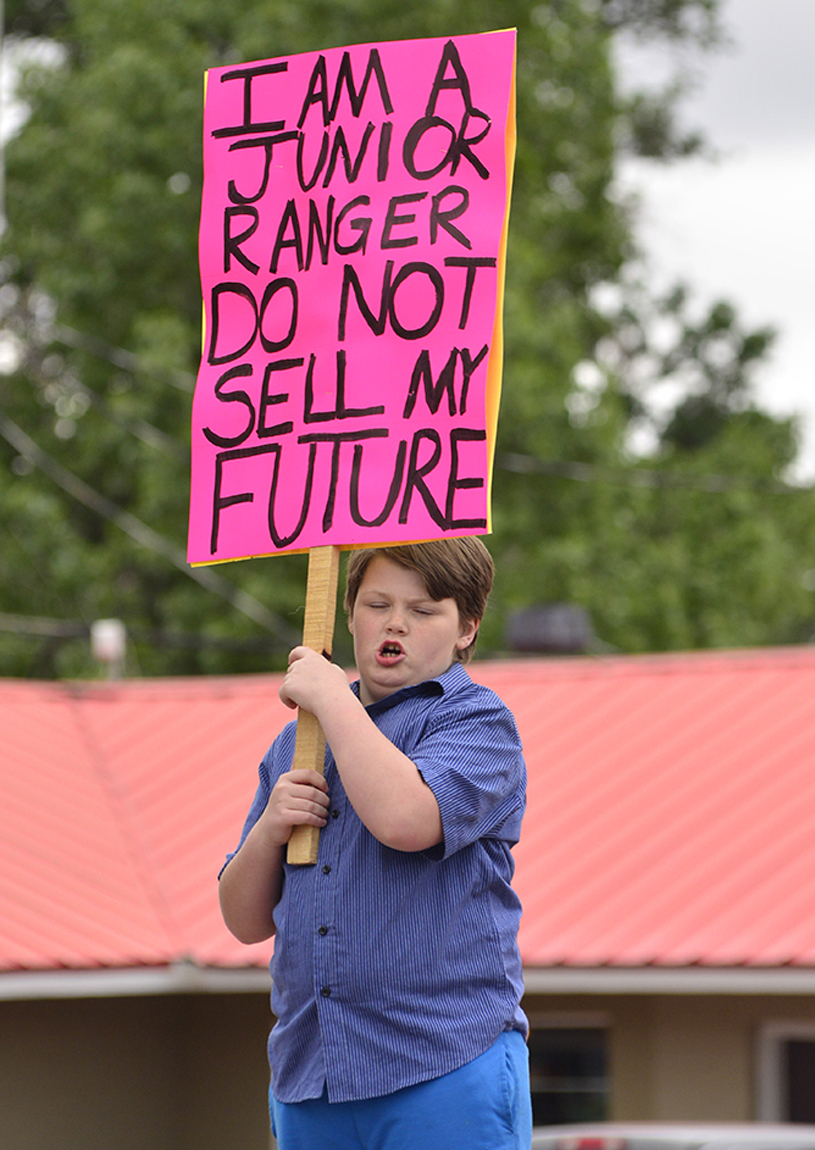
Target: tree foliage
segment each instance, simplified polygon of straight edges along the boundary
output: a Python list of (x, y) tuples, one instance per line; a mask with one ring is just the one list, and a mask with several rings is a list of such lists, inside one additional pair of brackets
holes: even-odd
[[(694, 318), (687, 291), (656, 298), (630, 281), (637, 254), (631, 210), (614, 195), (614, 176), (622, 146), (665, 159), (693, 149), (672, 127), (678, 91), (623, 98), (613, 70), (611, 42), (621, 31), (712, 44), (719, 34), (717, 0), (500, 0), (442, 0), (421, 10), (390, 0), (232, 0), (7, 0), (6, 25), (19, 48), (39, 37), (59, 46), (44, 63), (32, 52), (19, 87), (31, 115), (7, 149), (7, 218), (0, 268), (0, 530), (4, 539), (0, 560), (0, 674), (93, 675), (86, 630), (95, 618), (121, 617), (132, 636), (129, 671), (143, 674), (225, 672), (279, 667), (299, 632), (306, 559), (243, 562), (189, 573), (179, 559), (186, 535), (190, 397), (200, 344), (200, 298), (196, 246), (201, 184), (202, 77), (208, 67), (348, 43), (464, 33), (518, 27), (518, 143), (506, 290), (506, 355), (494, 495), (496, 602), (484, 629), (483, 649), (500, 650), (506, 613), (532, 602), (571, 601), (590, 611), (600, 645), (629, 651), (798, 641), (812, 631), (813, 597), (807, 586), (815, 529), (814, 495), (782, 480), (796, 452), (794, 424), (755, 409), (751, 377), (770, 342), (770, 332), (745, 332), (726, 303)], [(351, 657), (340, 626), (337, 656)], [(648, 455), (633, 451), (646, 438)]]

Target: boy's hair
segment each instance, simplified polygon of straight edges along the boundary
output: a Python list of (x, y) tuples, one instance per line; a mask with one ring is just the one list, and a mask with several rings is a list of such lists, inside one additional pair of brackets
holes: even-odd
[[(421, 575), (431, 599), (437, 601), (450, 597), (455, 601), (462, 624), (483, 619), (494, 576), (494, 564), (489, 552), (478, 536), (434, 540), (422, 543), (353, 550), (349, 554), (344, 605), (346, 612), (351, 615), (362, 580), (371, 560), (379, 555)], [(463, 650), (456, 652), (456, 660), (465, 663), (471, 658), (477, 639), (477, 633), (472, 642)]]

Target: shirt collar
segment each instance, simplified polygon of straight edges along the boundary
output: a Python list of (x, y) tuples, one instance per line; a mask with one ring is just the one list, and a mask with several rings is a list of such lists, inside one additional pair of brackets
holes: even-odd
[[(451, 693), (460, 688), (469, 678), (461, 662), (455, 662), (441, 675), (403, 688), (368, 706), (367, 711), (372, 714), (378, 714), (409, 698), (420, 696), (439, 696)], [(359, 698), (361, 681), (357, 680), (352, 685), (352, 689)]]

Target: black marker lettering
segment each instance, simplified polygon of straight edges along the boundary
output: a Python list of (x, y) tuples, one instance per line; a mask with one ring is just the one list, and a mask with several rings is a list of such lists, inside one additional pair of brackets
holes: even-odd
[(346, 353), (344, 349), (338, 349), (336, 353), (336, 376), (335, 403), (333, 409), (321, 412), (313, 412), (314, 393), (313, 378), (316, 355), (312, 352), (306, 374), (304, 413), (304, 423), (325, 422), (350, 418), (365, 417), (384, 414), (386, 408), (382, 405), (366, 408), (347, 408), (345, 394), (346, 368)]
[(339, 237), (340, 227), (351, 210), (359, 206), (366, 206), (370, 204), (370, 196), (364, 195), (352, 200), (341, 209), (337, 216), (334, 232), (334, 244), (336, 251), (340, 254), (345, 255), (360, 251), (365, 255), (368, 237), (372, 223), (371, 217), (359, 217), (349, 222), (350, 228), (359, 232), (359, 237), (350, 244), (341, 243)]
[(355, 89), (351, 66), (350, 53), (344, 51), (338, 75), (330, 111), (330, 121), (335, 120), (343, 87), (347, 90), (354, 118), (358, 118), (361, 112), (364, 99), (372, 76), (376, 77), (383, 108), (387, 114), (391, 114), (393, 109), (378, 49), (372, 48), (369, 53), (368, 61), (362, 85), (358, 95)]
[[(297, 327), (299, 304), (298, 290), (295, 281), (288, 277), (281, 277), (270, 282), (265, 289), (261, 302), (258, 317), (258, 332), (263, 349), (271, 354), (285, 349), (294, 339)], [(275, 340), (268, 337), (263, 330), (267, 311), (272, 300), (283, 289), (289, 293), (290, 305), (289, 324), (288, 331), (281, 339)]]
[[(257, 331), (258, 317), (255, 299), (250, 288), (238, 282), (227, 282), (214, 285), (211, 296), (211, 334), (207, 362), (212, 365), (221, 364), (239, 358), (248, 351), (254, 342)], [(249, 339), (238, 349), (216, 355), (220, 324), (220, 300), (226, 293), (247, 300), (252, 310), (252, 333)], [(230, 334), (234, 334), (234, 322), (230, 327)]]
[(249, 395), (246, 391), (238, 389), (230, 392), (224, 392), (224, 386), (232, 379), (242, 377), (252, 377), (252, 364), (246, 363), (229, 369), (221, 375), (214, 387), (214, 394), (221, 403), (238, 403), (244, 406), (248, 412), (248, 422), (243, 430), (232, 436), (227, 436), (218, 434), (208, 427), (203, 428), (203, 433), (210, 443), (220, 447), (235, 447), (244, 442), (252, 432), (255, 420), (255, 408)]
[(358, 525), (368, 527), (377, 527), (382, 525), (390, 516), (400, 489), (404, 471), (407, 449), (407, 440), (401, 440), (398, 448), (394, 472), (384, 505), (380, 513), (372, 519), (366, 519), (361, 513), (359, 502), (363, 448), (361, 444), (355, 444), (351, 473), (349, 496), (351, 518)]
[[(240, 250), (241, 244), (252, 236), (259, 226), (259, 214), (257, 208), (246, 206), (227, 206), (224, 211), (224, 256), (223, 267), (224, 273), (228, 274), (231, 269), (231, 256), (236, 259), (253, 274), (257, 274), (259, 267)], [(231, 221), (238, 216), (248, 216), (251, 222), (243, 231), (236, 235), (231, 235)]]
[[(435, 328), (442, 312), (444, 300), (444, 283), (441, 273), (431, 264), (419, 261), (405, 264), (392, 281), (393, 261), (388, 260), (386, 264), (383, 276), (379, 315), (375, 316), (366, 302), (357, 273), (351, 265), (345, 265), (342, 284), (338, 325), (338, 337), (340, 341), (345, 340), (349, 289), (353, 289), (362, 316), (375, 335), (383, 335), (388, 317), (395, 333), (403, 339), (412, 340), (422, 338)], [(396, 295), (398, 290), (408, 278), (417, 274), (427, 276), (433, 293), (433, 304), (426, 320), (414, 329), (402, 323), (396, 312)]]
[[(444, 516), (434, 499), (425, 481), (425, 476), (435, 468), (441, 457), (441, 441), (438, 432), (433, 429), (421, 429), (415, 433), (412, 442), (403, 498), (400, 509), (398, 520), (401, 525), (407, 522), (413, 492), (418, 491), (429, 514), (438, 527), (444, 530), (447, 526)], [(418, 462), (421, 443), (425, 438), (433, 443), (433, 451), (427, 462), (420, 466)]]
[(321, 264), (325, 266), (328, 261), (329, 245), (331, 236), (333, 213), (336, 198), (332, 195), (328, 197), (326, 209), (325, 225), (323, 229), (320, 218), (318, 206), (313, 199), (309, 199), (309, 218), (308, 235), (305, 267), (307, 271), (311, 266), (313, 254), (315, 235), (320, 251)]
[(277, 132), (285, 128), (285, 121), (254, 122), (252, 118), (252, 82), (255, 77), (288, 71), (288, 64), (284, 60), (270, 64), (249, 66), (224, 73), (220, 76), (221, 83), (238, 79), (243, 81), (244, 86), (243, 97), (243, 121), (239, 125), (215, 129), (211, 135), (216, 138), (249, 134), (265, 131)]
[(446, 529), (454, 530), (486, 527), (486, 518), (455, 519), (453, 506), (455, 495), (458, 490), (484, 488), (484, 480), (483, 476), (458, 478), (459, 442), (481, 442), (486, 440), (486, 431), (477, 429), (456, 428), (451, 431), (450, 441), (451, 451), (451, 461), (445, 510)]
[[(270, 273), (276, 274), (280, 257), (281, 250), (286, 247), (292, 248), (295, 254), (298, 270), (303, 271), (303, 253), (302, 238), (295, 200), (290, 198), (287, 203), (280, 221), (270, 263)], [(286, 229), (291, 225), (291, 236), (286, 239)]]
[(302, 129), (307, 113), (312, 106), (319, 105), (322, 109), (322, 118), (323, 126), (327, 127), (330, 121), (327, 87), (328, 87), (325, 56), (320, 55), (316, 61), (309, 80), (308, 88), (298, 120), (298, 128)]
[(387, 121), (382, 124), (378, 152), (377, 177), (377, 182), (384, 182), (387, 177), (389, 162), (390, 143), (392, 137), (393, 125), (391, 121)]
[[(491, 119), (487, 114), (477, 109), (468, 109), (465, 113), (459, 132), (457, 142), (457, 158), (451, 169), (451, 173), (455, 173), (459, 160), (463, 157), (468, 160), (481, 178), (485, 180), (489, 178), (489, 171), (479, 158), (472, 151), (472, 146), (482, 141), (490, 131)], [(469, 137), (465, 134), (470, 119), (480, 118), (483, 122), (484, 126), (480, 133)]]
[[(480, 142), (489, 132), (491, 125), (490, 116), (474, 107), (471, 96), (469, 81), (454, 41), (450, 40), (445, 45), (426, 109), (426, 113), (429, 117), (435, 113), (437, 100), (442, 89), (459, 90), (463, 102), (464, 112), (457, 138), (456, 156), (450, 171), (454, 174), (462, 155), (470, 162), (482, 179), (487, 179), (490, 174), (479, 158), (472, 153), (471, 147)], [(467, 137), (466, 132), (471, 117), (483, 120), (484, 126), (480, 133)], [(452, 67), (453, 75), (445, 80), (445, 75), (448, 65)]]
[(300, 187), (303, 191), (308, 191), (315, 185), (325, 165), (329, 148), (329, 131), (324, 131), (322, 138), (320, 151), (310, 180), (306, 180), (303, 170), (303, 155), (306, 136), (304, 132), (299, 133), (296, 163), (297, 176)]
[[(469, 206), (469, 193), (466, 188), (456, 185), (451, 185), (432, 197), (430, 216), (430, 244), (437, 243), (438, 228), (441, 227), (466, 248), (470, 250), (472, 245), (468, 237), (450, 222), (463, 214)], [(442, 202), (452, 194), (456, 194), (460, 197), (458, 204), (442, 211)]]
[(280, 451), (279, 443), (266, 446), (234, 449), (217, 453), (215, 457), (215, 470), (213, 490), (212, 521), (211, 540), (210, 539), (211, 554), (215, 554), (218, 548), (221, 511), (226, 508), (237, 504), (254, 502), (254, 493), (245, 491), (231, 496), (221, 496), (221, 490), (224, 464), (231, 461), (245, 459), (270, 452)]
[(475, 281), (476, 269), (480, 267), (495, 267), (497, 262), (495, 258), (487, 257), (445, 257), (444, 262), (444, 267), (465, 267), (467, 271), (459, 325), (460, 331), (465, 328), (469, 315), (472, 293)]
[[(276, 547), (283, 548), (290, 546), (300, 534), (306, 521), (310, 507), (316, 454), (316, 444), (311, 443), (309, 450), (308, 468), (301, 505), (300, 516), (292, 532), (287, 536), (282, 536), (277, 529), (274, 511), (281, 471), (280, 463), (283, 447), (279, 444), (270, 445), (275, 452), (274, 463), (268, 507), (268, 524), (270, 536)], [(287, 471), (287, 491), (290, 486), (290, 476)]]
[(316, 450), (317, 442), (332, 442), (331, 472), (328, 491), (323, 515), (322, 528), (324, 533), (332, 528), (336, 499), (336, 492), (339, 475), (340, 452), (342, 444), (373, 438), (387, 438), (389, 433), (386, 427), (341, 433), (312, 433), (298, 438), (298, 443), (310, 443), (312, 450)]
[(243, 204), (252, 203), (262, 198), (267, 189), (274, 146), (275, 144), (294, 140), (298, 137), (298, 132), (290, 132), (270, 137), (263, 137), (256, 139), (238, 141), (230, 145), (229, 152), (250, 148), (263, 147), (265, 152), (263, 175), (258, 190), (250, 194), (243, 193), (238, 190), (234, 180), (230, 180), (227, 186), (227, 194), (233, 203)]
[[(411, 340), (422, 338), (434, 329), (440, 317), (444, 300), (444, 283), (441, 273), (433, 265), (423, 262), (407, 263), (397, 274), (390, 290), (389, 315), (393, 331), (402, 338)], [(397, 318), (395, 306), (397, 290), (409, 277), (416, 274), (423, 274), (428, 277), (434, 292), (434, 303), (433, 308), (426, 321), (417, 328), (407, 328)]]
[[(430, 116), (434, 114), (439, 95), (442, 90), (456, 90), (460, 92), (465, 110), (472, 108), (472, 102), (468, 77), (463, 67), (456, 45), (452, 40), (448, 40), (444, 46), (440, 62), (433, 82), (426, 109), (426, 115)], [(453, 76), (445, 80), (445, 75), (448, 65), (452, 66)]]
[(463, 377), (459, 409), (459, 413), (463, 416), (466, 412), (467, 398), (470, 380), (475, 370), (487, 354), (490, 346), (485, 343), (473, 360), (470, 354), (469, 349), (465, 348), (461, 349), (460, 354), (462, 359), (463, 373)]
[(370, 138), (375, 126), (372, 122), (369, 122), (365, 129), (356, 158), (352, 160), (349, 149), (342, 126), (338, 127), (333, 141), (330, 157), (323, 181), (323, 188), (328, 186), (334, 174), (338, 157), (342, 155), (346, 178), (349, 184), (357, 180)]
[(266, 414), (269, 407), (278, 405), (287, 402), (289, 398), (289, 393), (281, 393), (269, 394), (269, 387), (273, 373), (290, 369), (303, 365), (303, 358), (298, 358), (269, 362), (265, 368), (263, 384), (261, 391), (257, 432), (258, 438), (267, 438), (290, 433), (293, 429), (293, 423), (288, 421), (272, 426), (266, 425)]
[(367, 304), (356, 270), (349, 264), (344, 265), (338, 325), (338, 339), (342, 342), (345, 338), (349, 288), (353, 288), (359, 310), (372, 332), (378, 336), (384, 333), (390, 293), (390, 282), (394, 264), (390, 259), (386, 264), (381, 291), (379, 316), (375, 316)]
[[(407, 171), (417, 179), (428, 179), (437, 174), (449, 163), (451, 175), (455, 173), (462, 158), (466, 159), (482, 179), (489, 178), (489, 171), (472, 149), (485, 138), (491, 127), (490, 116), (473, 106), (468, 77), (463, 67), (457, 48), (452, 40), (445, 44), (426, 108), (425, 116), (416, 121), (408, 133), (403, 148), (403, 157)], [(434, 128), (442, 128), (451, 134), (445, 154), (435, 166), (419, 170), (416, 161), (416, 151), (426, 133)], [(458, 130), (448, 121), (436, 115), (437, 101), (442, 90), (456, 90), (460, 93), (463, 107), (461, 123)], [(473, 135), (466, 134), (469, 124), (472, 119), (482, 120), (483, 127)], [(448, 66), (452, 68), (452, 76), (446, 77)]]
[(367, 65), (361, 88), (357, 94), (354, 82), (349, 51), (343, 54), (330, 107), (328, 101), (328, 82), (325, 56), (319, 56), (312, 71), (307, 91), (298, 121), (298, 127), (302, 128), (309, 110), (315, 104), (322, 108), (323, 127), (327, 127), (336, 117), (343, 88), (347, 91), (354, 119), (358, 118), (372, 77), (376, 79), (383, 108), (387, 114), (392, 114), (393, 108), (378, 48), (372, 48), (369, 53)]
[(424, 382), (424, 394), (428, 408), (432, 414), (437, 414), (443, 394), (447, 392), (448, 402), (448, 413), (452, 416), (456, 414), (456, 403), (454, 391), (454, 378), (455, 368), (459, 353), (455, 347), (451, 352), (447, 362), (440, 372), (436, 383), (433, 381), (429, 350), (425, 349), (420, 352), (413, 370), (402, 417), (407, 418), (413, 413), (419, 389), (420, 382)]
[[(426, 116), (415, 122), (407, 133), (403, 147), (403, 161), (405, 168), (413, 178), (421, 180), (431, 179), (445, 168), (449, 163), (452, 169), (456, 161), (456, 148), (457, 132), (450, 123), (436, 116)], [(419, 170), (417, 165), (416, 152), (425, 134), (433, 128), (444, 128), (449, 134), (449, 143), (441, 159), (433, 166)]]
[(404, 204), (418, 202), (427, 197), (427, 192), (420, 192), (391, 197), (389, 202), (380, 245), (381, 249), (398, 248), (412, 246), (418, 244), (418, 237), (414, 235), (393, 238), (391, 234), (393, 227), (414, 222), (416, 218), (415, 213), (397, 214), (397, 209)]

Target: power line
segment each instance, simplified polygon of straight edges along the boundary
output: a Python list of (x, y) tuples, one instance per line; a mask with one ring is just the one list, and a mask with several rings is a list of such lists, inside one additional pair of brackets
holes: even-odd
[(19, 426), (0, 412), (0, 433), (21, 455), (38, 468), (67, 493), (90, 509), (113, 523), (141, 545), (164, 558), (188, 577), (228, 601), (232, 606), (277, 637), (281, 642), (289, 646), (300, 642), (300, 635), (252, 596), (230, 583), (208, 567), (190, 567), (183, 551), (130, 513), (120, 508), (65, 468), (39, 447)]
[[(158, 628), (149, 628), (126, 626), (127, 636), (135, 642), (143, 642), (157, 647), (180, 648), (209, 648), (242, 651), (267, 651), (276, 645), (274, 640), (260, 637), (235, 638), (227, 636), (214, 636), (196, 632), (176, 632)], [(92, 625), (81, 620), (64, 620), (35, 616), (0, 613), (0, 631), (12, 634), (65, 640), (90, 638)]]
[(137, 354), (111, 345), (97, 337), (80, 332), (66, 325), (55, 325), (51, 333), (54, 340), (74, 349), (84, 351), (113, 365), (131, 374), (151, 375), (155, 377), (159, 375), (173, 386), (187, 393), (194, 391), (195, 378), (191, 373), (173, 369), (165, 369), (159, 372), (152, 368), (146, 371)]
[(0, 631), (16, 634), (22, 634), (52, 638), (69, 639), (86, 637), (90, 636), (90, 625), (77, 620), (61, 620), (4, 613), (0, 613)]
[(656, 488), (680, 488), (714, 494), (740, 489), (779, 494), (787, 494), (812, 491), (812, 486), (798, 486), (771, 479), (756, 479), (745, 476), (723, 475), (696, 475), (688, 472), (652, 470), (636, 467), (618, 469), (574, 461), (546, 460), (519, 453), (496, 453), (495, 463), (497, 468), (519, 474), (544, 474), (584, 482), (602, 482), (624, 486)]
[(117, 427), (131, 434), (152, 448), (160, 450), (167, 455), (188, 466), (190, 459), (190, 452), (186, 445), (149, 422), (138, 417), (123, 415), (114, 410), (103, 396), (83, 382), (72, 378), (68, 388), (72, 394), (80, 395), (90, 407), (102, 415)]
[[(686, 472), (648, 469), (639, 467), (612, 468), (577, 461), (545, 460), (521, 453), (505, 452), (496, 454), (495, 465), (500, 469), (521, 474), (546, 474), (581, 482), (604, 482), (621, 486), (659, 488), (678, 488), (718, 494), (731, 490), (744, 489), (767, 493), (786, 494), (813, 489), (811, 485), (795, 485), (778, 480), (719, 474), (697, 475)], [(145, 371), (138, 355), (65, 325), (55, 325), (51, 336), (57, 341), (78, 350), (83, 350), (132, 374), (141, 373), (156, 376), (156, 370)], [(78, 385), (93, 405), (117, 424), (131, 431), (145, 442), (187, 462), (189, 455), (187, 448), (148, 422), (130, 417), (120, 417), (109, 408), (104, 399), (83, 383)], [(188, 393), (194, 392), (195, 378), (191, 373), (170, 369), (162, 373), (164, 378), (174, 386)]]

